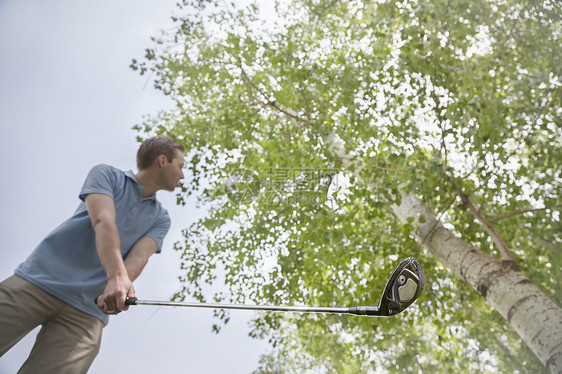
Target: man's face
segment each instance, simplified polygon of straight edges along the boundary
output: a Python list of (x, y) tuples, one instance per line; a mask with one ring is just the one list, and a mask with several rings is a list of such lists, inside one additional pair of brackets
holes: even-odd
[(169, 191), (173, 191), (178, 185), (180, 180), (184, 178), (183, 169), (185, 161), (183, 153), (179, 150), (175, 150), (175, 155), (171, 162), (167, 163), (163, 170), (163, 182), (165, 186), (164, 188)]

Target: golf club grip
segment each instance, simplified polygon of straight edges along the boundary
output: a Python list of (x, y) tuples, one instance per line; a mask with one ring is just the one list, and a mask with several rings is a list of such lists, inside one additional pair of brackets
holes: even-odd
[[(136, 301), (138, 300), (135, 298), (126, 298), (125, 303), (125, 305), (137, 305)], [(95, 304), (97, 305), (98, 296), (94, 301)]]
[(133, 305), (137, 305), (137, 299), (135, 298), (126, 298), (125, 303), (125, 305), (129, 305), (127, 306)]

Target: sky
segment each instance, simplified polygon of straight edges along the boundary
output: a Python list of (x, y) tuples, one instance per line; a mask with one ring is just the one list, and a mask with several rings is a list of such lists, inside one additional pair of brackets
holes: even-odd
[[(101, 162), (126, 170), (135, 170), (135, 157), (138, 146), (132, 126), (142, 122), (143, 116), (170, 107), (168, 100), (152, 88), (151, 82), (129, 68), (132, 58), (142, 59), (145, 48), (151, 47), (150, 37), (172, 27), (170, 16), (176, 11), (175, 0), (100, 0), (95, 2), (78, 0), (43, 1), (39, 0), (0, 0), (0, 159), (2, 163), (0, 190), (2, 205), (0, 212), (0, 280), (7, 278), (45, 236), (73, 213), (79, 202), (78, 193), (90, 168)], [(110, 373), (125, 370), (139, 374), (150, 373), (204, 372), (209, 373), (250, 373), (256, 368), (260, 355), (271, 350), (266, 342), (248, 338), (248, 322), (253, 312), (231, 311), (231, 322), (217, 335), (211, 332), (213, 310), (181, 308), (138, 306), (112, 318), (103, 335), (101, 350), (89, 373)], [(147, 299), (167, 299), (179, 288), (179, 255), (173, 251), (173, 243), (181, 239), (181, 230), (203, 214), (190, 204), (184, 207), (175, 207), (175, 194), (162, 191), (157, 196), (169, 212), (173, 222), (160, 255), (154, 255), (135, 284), (137, 297)], [(37, 328), (0, 359), (0, 374), (15, 373), (27, 357), (34, 341)]]

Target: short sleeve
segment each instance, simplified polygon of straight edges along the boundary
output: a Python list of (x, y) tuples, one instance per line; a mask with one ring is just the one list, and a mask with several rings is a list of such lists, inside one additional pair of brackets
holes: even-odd
[(158, 247), (155, 253), (160, 253), (163, 243), (164, 238), (168, 232), (171, 224), (171, 221), (166, 210), (160, 215), (158, 220), (156, 222), (144, 236), (147, 236), (151, 238), (156, 242)]
[(93, 167), (90, 171), (87, 176), (80, 192), (79, 198), (83, 201), (85, 201), (85, 197), (89, 194), (96, 193), (107, 195), (114, 198), (114, 190), (116, 185), (117, 179), (116, 173), (111, 166), (101, 164)]

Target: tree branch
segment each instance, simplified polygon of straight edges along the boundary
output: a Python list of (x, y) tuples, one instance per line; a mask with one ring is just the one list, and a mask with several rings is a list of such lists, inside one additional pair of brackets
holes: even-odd
[(491, 220), (490, 219), (490, 223), (494, 223), (498, 221), (510, 218), (514, 216), (532, 212), (535, 212), (550, 209), (562, 208), (562, 204), (560, 204), (553, 207), (548, 207), (532, 209), (528, 209), (514, 212), (507, 214), (503, 216), (497, 217)]
[(444, 154), (445, 163), (447, 163), (448, 156), (448, 152), (445, 140), (445, 132), (446, 132), (445, 128), (444, 119), (441, 113), (441, 102), (439, 98), (436, 93), (436, 87), (435, 82), (433, 76), (429, 76), (432, 86), (431, 95), (434, 101), (435, 105), (435, 110), (440, 130), (441, 130), (441, 134), (440, 153)]
[[(518, 359), (514, 356), (509, 348), (500, 340), (498, 336), (494, 334), (494, 339), (495, 337), (496, 342), (503, 352), (508, 356), (518, 369), (522, 370), (525, 374), (528, 374), (528, 372)], [(518, 365), (514, 363), (518, 363), (520, 365)]]
[[(542, 237), (538, 237), (537, 239), (546, 247), (550, 250), (558, 254), (560, 253), (560, 249)], [(533, 239), (532, 235), (531, 238), (532, 239)]]
[(281, 108), (278, 102), (274, 100), (269, 100), (269, 96), (254, 83), (247, 74), (242, 65), (242, 61), (238, 58), (238, 65), (237, 65), (240, 69), (242, 73), (242, 78), (249, 86), (254, 88), (258, 92), (262, 95), (265, 100), (262, 105), (262, 107), (269, 106), (274, 108), (291, 118), (310, 124), (311, 122), (307, 119), (300, 116), (295, 112), (289, 109), (285, 109)]
[(462, 192), (456, 191), (462, 200), (464, 205), (468, 208), (482, 225), (484, 229), (492, 239), (495, 243), (501, 255), (503, 260), (515, 261), (507, 244), (500, 235), (497, 231), (492, 223), (487, 219), (482, 211), (476, 207), (470, 199), (468, 195)]

